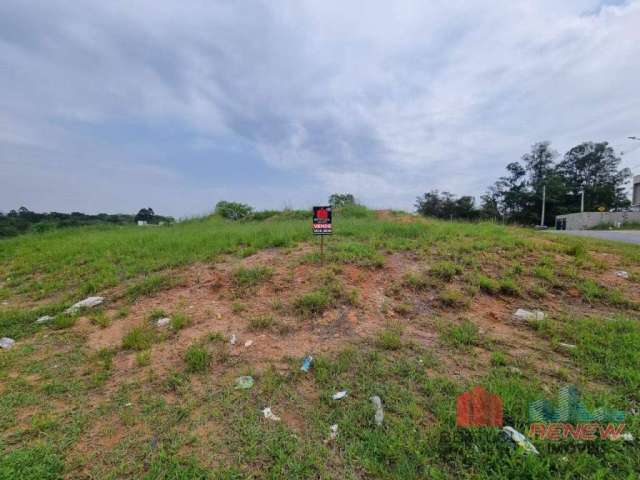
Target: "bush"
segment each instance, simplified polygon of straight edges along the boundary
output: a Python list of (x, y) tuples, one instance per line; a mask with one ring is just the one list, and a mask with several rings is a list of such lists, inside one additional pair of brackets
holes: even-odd
[(215, 213), (219, 215), (224, 218), (236, 221), (248, 217), (252, 213), (253, 209), (251, 206), (242, 203), (234, 202), (221, 201), (216, 204)]
[(190, 372), (202, 372), (207, 369), (211, 362), (211, 357), (208, 351), (201, 346), (197, 345), (191, 345), (187, 350), (185, 354), (185, 361), (187, 365), (187, 370)]
[(133, 350), (142, 351), (150, 348), (156, 339), (156, 332), (151, 327), (145, 326), (140, 327), (136, 327), (129, 331), (124, 337), (122, 343), (122, 347), (127, 350)]
[(297, 312), (307, 316), (320, 314), (329, 306), (331, 299), (327, 292), (324, 290), (318, 290), (305, 294), (298, 298), (294, 301), (294, 307)]

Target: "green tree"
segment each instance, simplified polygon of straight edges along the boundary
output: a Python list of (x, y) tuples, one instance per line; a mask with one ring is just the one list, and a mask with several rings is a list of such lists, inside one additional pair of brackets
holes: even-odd
[(343, 207), (351, 205), (355, 205), (356, 203), (355, 199), (353, 195), (349, 193), (342, 194), (336, 193), (329, 196), (329, 203), (332, 207), (337, 208)]

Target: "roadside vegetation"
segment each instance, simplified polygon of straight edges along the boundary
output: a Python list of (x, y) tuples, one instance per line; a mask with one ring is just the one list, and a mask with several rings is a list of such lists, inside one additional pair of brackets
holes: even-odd
[[(478, 384), (503, 398), (505, 423), (526, 434), (528, 403), (543, 398), (554, 400), (559, 388), (568, 382), (580, 388), (585, 405), (637, 412), (640, 402), (639, 350), (640, 340), (640, 247), (553, 235), (495, 224), (440, 221), (394, 212), (374, 212), (335, 196), (334, 235), (327, 239), (323, 265), (307, 219), (290, 212), (230, 219), (218, 215), (153, 229), (123, 226), (72, 228), (0, 240), (0, 336), (17, 340), (13, 348), (0, 351), (0, 478), (146, 478), (150, 479), (321, 478), (547, 478), (633, 478), (640, 469), (637, 447), (640, 423), (636, 414), (628, 414), (625, 429), (636, 437), (636, 443), (599, 441), (589, 443), (535, 441), (539, 456), (523, 455), (501, 439), (496, 429), (456, 429), (456, 396)], [(102, 295), (106, 302), (90, 310), (62, 314), (71, 304), (89, 295)], [(381, 396), (385, 412), (383, 425), (376, 427), (370, 396)], [(521, 320), (512, 315), (519, 308), (544, 311), (545, 316)], [(235, 384), (240, 376), (251, 376), (255, 383), (246, 391)], [(299, 369), (306, 354), (315, 357), (307, 374)], [(261, 411), (269, 405), (281, 421), (266, 420)], [(349, 393), (340, 401), (331, 397), (341, 389)], [(338, 434), (332, 440), (330, 426), (338, 424)], [(44, 314), (56, 318), (36, 324)]]

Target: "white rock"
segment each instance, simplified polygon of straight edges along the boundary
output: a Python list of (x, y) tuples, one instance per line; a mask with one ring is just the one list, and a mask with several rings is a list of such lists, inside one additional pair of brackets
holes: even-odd
[(82, 308), (91, 308), (101, 304), (105, 301), (103, 297), (89, 297), (78, 302), (67, 309), (64, 313), (74, 313)]
[(629, 273), (625, 271), (616, 271), (615, 273), (617, 277), (623, 278), (624, 279), (628, 279), (629, 277)]
[(338, 430), (338, 424), (334, 424), (330, 426), (330, 432), (329, 439), (327, 440), (331, 441), (335, 440), (337, 438)]
[(251, 340), (247, 340), (244, 344), (245, 347), (250, 347), (253, 343), (253, 341)]
[(230, 343), (231, 345), (235, 345), (237, 341), (237, 338), (235, 334), (232, 334), (231, 338), (230, 336)]
[(54, 319), (55, 318), (49, 315), (45, 315), (37, 319), (35, 323), (40, 324), (48, 322)]
[(343, 398), (347, 396), (347, 392), (345, 389), (344, 391), (340, 391), (334, 394), (332, 397), (333, 400), (338, 400)]
[(164, 327), (169, 325), (171, 321), (172, 320), (168, 317), (164, 317), (157, 320), (156, 325), (158, 327)]
[(263, 416), (267, 419), (274, 421), (280, 421), (281, 419), (273, 413), (270, 407), (267, 407), (262, 410)]
[(4, 338), (0, 338), (0, 348), (5, 349), (9, 349), (13, 347), (15, 343), (15, 340), (7, 337), (2, 337)]
[(539, 320), (543, 320), (545, 317), (545, 313), (539, 310), (531, 311), (524, 309), (518, 308), (513, 316), (518, 319), (526, 321)]

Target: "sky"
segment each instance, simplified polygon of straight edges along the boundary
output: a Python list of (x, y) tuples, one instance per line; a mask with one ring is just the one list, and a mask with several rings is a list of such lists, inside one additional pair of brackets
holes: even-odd
[(332, 192), (350, 192), (369, 207), (412, 209), (417, 196), (434, 189), (479, 196), (538, 140), (548, 140), (560, 154), (582, 141), (607, 141), (624, 154), (622, 163), (640, 174), (640, 143), (625, 137), (640, 136), (640, 0), (620, 1), (567, 0), (447, 1), (221, 0), (121, 0), (45, 1), (1, 0), (0, 15), (0, 212), (23, 206), (35, 211), (134, 212), (148, 205), (161, 214), (183, 217), (211, 212), (218, 200), (243, 201), (259, 209), (323, 205)]

